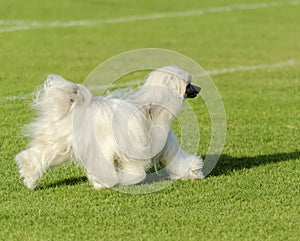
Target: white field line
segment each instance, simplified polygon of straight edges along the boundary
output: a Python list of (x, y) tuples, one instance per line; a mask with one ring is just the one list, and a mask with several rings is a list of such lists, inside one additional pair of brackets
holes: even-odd
[(226, 68), (222, 69), (210, 70), (206, 71), (207, 74), (211, 76), (212, 75), (217, 75), (235, 72), (242, 71), (246, 71), (263, 69), (280, 68), (280, 67), (293, 66), (300, 64), (300, 63), (294, 60), (289, 60), (287, 61), (279, 62), (271, 64), (267, 64), (248, 66), (240, 66), (232, 68)]
[(186, 11), (178, 12), (162, 13), (158, 13), (146, 15), (114, 18), (105, 19), (101, 20), (92, 20), (70, 21), (62, 22), (58, 21), (54, 22), (40, 22), (34, 21), (30, 22), (19, 20), (15, 21), (11, 20), (0, 20), (0, 25), (7, 25), (9, 26), (0, 29), (0, 33), (7, 32), (11, 32), (23, 30), (51, 28), (63, 27), (84, 26), (91, 26), (105, 24), (121, 23), (148, 20), (161, 19), (179, 17), (185, 17), (201, 15), (212, 13), (229, 12), (239, 10), (246, 10), (266, 8), (270, 7), (285, 6), (292, 6), (300, 4), (300, 0), (296, 0), (288, 2), (268, 2), (248, 4), (228, 5), (229, 6), (216, 7), (201, 9)]
[[(206, 71), (203, 75), (207, 74), (211, 76), (236, 72), (242, 72), (254, 70), (265, 69), (271, 69), (285, 67), (299, 65), (300, 63), (294, 60), (288, 60), (290, 61), (279, 62), (271, 64), (254, 65), (250, 66), (240, 66), (232, 68), (226, 68), (222, 69), (210, 70)], [(0, 103), (3, 103), (16, 100), (28, 99), (33, 97), (33, 94), (21, 94), (23, 95), (11, 96), (1, 96), (0, 99)], [(132, 81), (122, 84), (114, 84), (110, 85), (110, 88), (115, 87), (124, 88), (142, 84), (142, 81)], [(100, 85), (94, 88), (100, 90), (105, 90), (108, 86), (106, 85)]]

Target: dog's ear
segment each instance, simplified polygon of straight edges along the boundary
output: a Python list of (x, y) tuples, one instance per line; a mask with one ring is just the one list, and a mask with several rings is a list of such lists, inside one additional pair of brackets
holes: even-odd
[(149, 105), (149, 107), (147, 109), (147, 113), (149, 117), (149, 119), (153, 119), (155, 108), (153, 105)]
[(151, 103), (147, 109), (147, 113), (149, 117), (150, 120), (152, 120), (156, 118), (160, 113), (162, 111), (162, 107), (161, 107), (158, 105), (152, 105)]
[(78, 84), (76, 84), (74, 88), (74, 93), (76, 93), (76, 98), (75, 100), (77, 105), (79, 105), (86, 106), (90, 104), (92, 98), (92, 94), (91, 93), (87, 88), (82, 85)]
[(161, 121), (171, 120), (174, 116), (174, 112), (173, 112), (169, 109), (163, 106), (159, 105), (150, 105), (148, 109), (147, 107), (147, 117), (149, 120), (154, 122)]

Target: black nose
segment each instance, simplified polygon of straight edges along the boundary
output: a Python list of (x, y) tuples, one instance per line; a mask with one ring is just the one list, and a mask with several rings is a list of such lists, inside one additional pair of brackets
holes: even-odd
[(193, 84), (188, 84), (186, 87), (185, 98), (194, 98), (198, 95), (201, 90), (202, 89), (198, 86), (192, 85)]

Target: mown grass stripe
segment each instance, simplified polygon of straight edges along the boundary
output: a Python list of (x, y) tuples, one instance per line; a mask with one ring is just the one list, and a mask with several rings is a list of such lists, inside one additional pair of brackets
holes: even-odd
[(268, 2), (248, 4), (244, 4), (232, 5), (217, 7), (198, 9), (187, 11), (177, 12), (161, 13), (157, 13), (146, 15), (124, 17), (104, 19), (102, 20), (91, 20), (69, 21), (63, 22), (59, 21), (51, 22), (41, 22), (35, 21), (29, 22), (21, 20), (0, 20), (0, 25), (14, 25), (16, 26), (0, 28), (0, 33), (27, 30), (36, 29), (64, 27), (85, 26), (91, 26), (105, 24), (121, 23), (130, 22), (149, 20), (162, 19), (178, 17), (187, 17), (207, 14), (212, 13), (228, 12), (240, 10), (248, 10), (266, 8), (271, 7), (286, 6), (290, 6), (299, 5), (300, 1), (291, 1), (289, 2)]

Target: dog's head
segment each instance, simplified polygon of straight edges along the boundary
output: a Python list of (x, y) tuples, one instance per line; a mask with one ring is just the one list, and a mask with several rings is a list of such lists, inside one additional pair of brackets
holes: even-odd
[(183, 98), (195, 98), (199, 93), (201, 89), (200, 87), (192, 84), (191, 83), (192, 76), (187, 72), (180, 68), (175, 66), (164, 66), (166, 67), (159, 68), (152, 72), (150, 74), (146, 81), (146, 85), (159, 86), (166, 87), (174, 91), (178, 94)]

